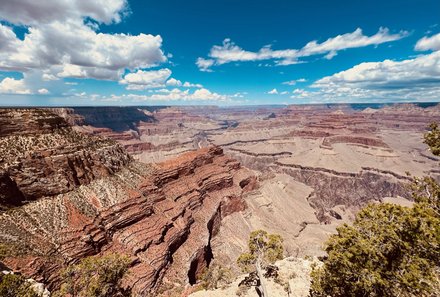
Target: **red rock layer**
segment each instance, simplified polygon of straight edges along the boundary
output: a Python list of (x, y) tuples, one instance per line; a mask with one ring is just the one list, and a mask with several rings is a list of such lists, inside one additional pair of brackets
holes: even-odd
[(129, 255), (133, 260), (133, 266), (125, 281), (125, 285), (132, 287), (135, 293), (144, 296), (153, 296), (159, 287), (162, 279), (166, 276), (168, 280), (191, 282), (211, 260), (210, 240), (218, 230), (221, 218), (231, 213), (242, 210), (245, 206), (241, 196), (244, 191), (252, 189), (256, 186), (256, 179), (247, 169), (241, 168), (238, 162), (223, 155), (222, 149), (218, 147), (211, 147), (185, 154), (178, 158), (161, 164), (149, 165), (134, 163), (114, 175), (94, 181), (73, 191), (48, 199), (41, 199), (12, 211), (0, 215), (0, 242), (23, 247), (23, 256), (5, 259), (7, 265), (53, 287), (57, 286), (59, 269), (69, 263), (73, 263), (84, 257), (101, 253), (116, 252)]
[(83, 184), (89, 184), (92, 180), (110, 175), (118, 171), (132, 160), (130, 156), (114, 141), (98, 137), (84, 135), (73, 130), (63, 118), (45, 109), (1, 109), (0, 115), (0, 183), (3, 193), (15, 193), (16, 198), (2, 198), (5, 194), (0, 194), (0, 206), (18, 205), (25, 200), (34, 200), (46, 196), (51, 196), (68, 192)]

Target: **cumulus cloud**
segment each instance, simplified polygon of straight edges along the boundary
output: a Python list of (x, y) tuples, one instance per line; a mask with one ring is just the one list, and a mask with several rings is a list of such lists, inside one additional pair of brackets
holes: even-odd
[(28, 0), (5, 0), (1, 2), (0, 10), (0, 14), (3, 19), (11, 23), (22, 25), (32, 25), (48, 23), (56, 21), (63, 21), (67, 19), (76, 19), (88, 17), (102, 23), (109, 24), (113, 22), (120, 22), (122, 17), (127, 11), (127, 0), (46, 0), (42, 1)]
[(205, 59), (200, 57), (196, 60), (196, 64), (201, 71), (209, 72), (213, 71), (209, 68), (215, 64), (215, 60), (211, 59)]
[(168, 101), (179, 101), (177, 100), (184, 101), (225, 101), (229, 100), (229, 96), (219, 94), (211, 91), (205, 88), (198, 89), (191, 93), (190, 90), (183, 90), (175, 88), (171, 90), (165, 90), (161, 93), (157, 93), (150, 96), (146, 96), (144, 100)]
[(60, 79), (60, 78), (52, 74), (48, 73), (43, 73), (42, 76), (42, 80), (45, 81), (55, 81)]
[[(153, 67), (167, 60), (162, 50), (162, 39), (160, 35), (155, 36), (148, 34), (131, 35), (122, 33), (116, 34), (100, 33), (98, 25), (90, 25), (91, 20), (98, 23), (106, 23), (119, 22), (127, 7), (125, 0), (51, 0), (45, 1), (23, 0), (14, 1), (10, 0), (5, 0), (0, 7), (0, 20), (4, 20), (16, 25), (25, 25), (28, 31), (21, 40), (15, 33), (11, 27), (0, 23), (0, 70), (26, 72), (32, 70), (42, 70), (45, 76), (43, 80), (54, 80), (54, 77), (92, 78), (106, 80), (119, 80), (121, 76), (127, 69), (131, 71)], [(86, 17), (89, 22), (85, 24)]]
[(321, 79), (312, 84), (319, 88), (325, 88), (337, 85), (342, 86), (355, 87), (371, 89), (391, 89), (411, 87), (428, 87), (434, 84), (440, 83), (440, 50), (427, 55), (424, 55), (411, 59), (400, 61), (385, 60), (381, 62), (367, 62), (359, 64), (349, 69)]
[(141, 90), (151, 88), (155, 88), (164, 87), (166, 83), (172, 72), (166, 68), (164, 69), (157, 70), (151, 71), (147, 71), (139, 70), (134, 73), (130, 73), (126, 74), (122, 80), (120, 80), (120, 84), (127, 84), (127, 90)]
[(176, 87), (182, 86), (182, 82), (181, 81), (174, 78), (170, 78), (166, 83), (167, 86), (178, 86)]
[(273, 90), (266, 92), (269, 94), (278, 94), (278, 90), (276, 88), (272, 89)]
[(127, 85), (127, 90), (138, 90), (155, 89), (162, 88), (156, 92), (164, 92), (167, 86), (168, 87), (199, 88), (200, 89), (204, 87), (200, 84), (195, 84), (188, 82), (183, 83), (179, 80), (171, 77), (172, 71), (167, 68), (163, 69), (146, 71), (142, 70), (139, 70), (133, 73), (129, 73), (124, 76), (119, 82), (121, 84)]
[(0, 83), (0, 94), (32, 94), (31, 90), (27, 87), (23, 79), (16, 79), (8, 77), (5, 77)]
[(430, 37), (424, 37), (418, 41), (415, 47), (416, 50), (422, 51), (433, 50), (435, 51), (440, 50), (440, 34), (437, 34)]
[(38, 93), (44, 95), (51, 93), (45, 88), (42, 88), (38, 90)]
[(117, 80), (125, 69), (149, 68), (167, 60), (161, 49), (162, 41), (160, 36), (141, 34), (134, 36), (123, 34), (108, 34), (98, 33), (83, 24), (80, 20), (64, 22), (56, 22), (31, 28), (22, 41), (18, 37), (10, 38), (11, 28), (0, 24), (0, 38), (5, 39), (8, 46), (0, 52), (0, 70), (26, 71), (30, 69), (37, 69), (46, 70), (48, 74), (56, 75), (60, 77), (91, 78)]
[(94, 101), (121, 101), (125, 102), (136, 103), (145, 101), (160, 102), (174, 101), (191, 102), (209, 102), (213, 101), (218, 102), (227, 102), (231, 101), (231, 97), (229, 96), (216, 93), (204, 88), (195, 90), (196, 91), (192, 92), (188, 89), (182, 90), (178, 88), (170, 89), (161, 89), (150, 95), (140, 94), (129, 94), (117, 95), (103, 96), (95, 94), (78, 93), (73, 96), (75, 97), (85, 99), (91, 99)]
[(376, 34), (369, 36), (364, 35), (360, 27), (353, 32), (335, 36), (321, 43), (315, 40), (308, 43), (301, 49), (272, 50), (271, 45), (263, 46), (259, 51), (255, 52), (245, 50), (237, 45), (229, 39), (225, 39), (222, 45), (216, 45), (211, 48), (208, 59), (202, 58), (198, 58), (196, 63), (200, 70), (205, 71), (209, 71), (212, 66), (216, 65), (220, 65), (232, 62), (263, 61), (261, 60), (274, 60), (275, 65), (289, 65), (303, 62), (297, 59), (314, 55), (325, 55), (325, 59), (330, 59), (337, 55), (338, 51), (354, 48), (364, 47), (371, 45), (377, 45), (388, 42), (395, 41), (407, 36), (408, 32), (402, 31), (396, 34), (391, 34), (388, 28), (380, 28)]
[(203, 88), (203, 85), (199, 84), (194, 84), (189, 82), (185, 82), (183, 85), (183, 87), (192, 88)]
[(351, 68), (320, 79), (316, 81), (311, 85), (312, 89), (308, 91), (301, 89), (294, 90), (293, 98), (304, 98), (306, 97), (331, 101), (338, 100), (342, 101), (363, 99), (374, 100), (391, 100), (418, 101), (422, 100), (426, 101), (433, 100), (437, 101), (440, 97), (440, 49), (437, 49), (436, 44), (440, 34), (430, 37), (424, 37), (417, 42), (416, 49), (423, 50), (433, 49), (433, 52), (408, 59), (399, 61), (387, 60), (376, 62), (366, 62), (356, 65)]

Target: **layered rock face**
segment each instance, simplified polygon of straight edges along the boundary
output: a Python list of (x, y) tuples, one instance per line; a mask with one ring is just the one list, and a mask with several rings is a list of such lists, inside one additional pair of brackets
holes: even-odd
[[(216, 108), (178, 107), (151, 110), (144, 108), (78, 110), (74, 109), (2, 111), (0, 147), (2, 151), (0, 177), (0, 202), (4, 208), (17, 207), (0, 215), (0, 241), (19, 248), (21, 256), (7, 259), (7, 264), (53, 287), (57, 287), (60, 268), (85, 256), (115, 252), (129, 254), (133, 260), (133, 266), (124, 283), (141, 296), (154, 295), (166, 287), (193, 284), (204, 268), (213, 260), (228, 266), (246, 249), (249, 233), (258, 228), (283, 235), (287, 255), (322, 255), (322, 242), (343, 222), (350, 222), (357, 211), (368, 202), (394, 199), (408, 203), (409, 196), (404, 186), (410, 179), (404, 174), (439, 176), (438, 159), (432, 156), (422, 141), (423, 132), (431, 121), (440, 121), (440, 110), (438, 106), (397, 105), (376, 109), (371, 108), (355, 109), (350, 105), (278, 107), (217, 109)], [(240, 165), (252, 169), (259, 177), (259, 185), (251, 172)]]
[[(432, 156), (423, 143), (423, 134), (430, 122), (440, 121), (440, 106), (435, 104), (392, 104), (388, 105), (372, 104), (331, 104), (327, 105), (313, 105), (217, 108), (213, 107), (175, 107), (142, 111), (155, 118), (153, 122), (138, 122), (134, 130), (117, 131), (104, 127), (92, 127), (81, 123), (76, 129), (110, 137), (123, 145), (133, 158), (142, 162), (160, 162), (177, 156), (182, 153), (211, 145), (221, 146), (227, 154), (262, 176), (275, 176), (261, 183), (263, 187), (271, 190), (280, 188), (278, 207), (273, 206), (274, 195), (268, 190), (259, 194), (246, 196), (251, 213), (243, 214), (243, 220), (234, 222), (236, 228), (247, 231), (233, 241), (246, 243), (251, 227), (281, 233), (286, 237), (298, 237), (294, 244), (287, 243), (289, 250), (301, 249), (304, 254), (318, 250), (322, 243), (334, 229), (328, 230), (329, 225), (335, 226), (349, 220), (358, 209), (370, 201), (382, 201), (388, 197), (410, 198), (404, 185), (409, 182), (406, 172), (418, 176), (429, 175), (440, 178), (438, 167), (438, 158)], [(306, 204), (311, 215), (296, 221), (287, 216), (303, 217), (296, 214), (298, 206), (290, 202), (291, 195), (284, 195), (284, 187), (292, 183), (297, 188), (308, 188), (310, 192), (298, 198), (301, 204)], [(291, 211), (279, 223), (280, 229), (268, 219), (264, 224), (257, 223), (272, 217), (282, 218), (283, 205), (289, 205)], [(315, 233), (319, 239), (310, 244), (302, 244), (310, 239), (301, 237), (298, 230), (303, 230), (301, 234)], [(125, 110), (120, 110), (121, 118), (125, 118)], [(248, 218), (254, 218), (256, 223), (249, 222)], [(289, 233), (283, 233), (287, 229), (295, 230)], [(231, 234), (227, 234), (224, 239), (231, 238)], [(235, 246), (237, 253), (242, 252)]]
[[(21, 170), (11, 171), (18, 188), (26, 197), (38, 197), (38, 200), (0, 214), (0, 242), (14, 247), (18, 254), (5, 259), (4, 263), (9, 267), (46, 284), (55, 289), (59, 282), (59, 270), (66, 265), (87, 256), (114, 252), (129, 255), (133, 260), (130, 272), (124, 281), (125, 286), (132, 287), (135, 294), (142, 296), (155, 296), (165, 276), (168, 281), (184, 284), (194, 282), (204, 267), (208, 265), (214, 256), (211, 249), (211, 240), (218, 231), (221, 219), (231, 213), (245, 209), (245, 205), (241, 197), (244, 191), (252, 190), (256, 185), (256, 179), (250, 171), (242, 168), (238, 162), (223, 155), (222, 148), (211, 147), (184, 154), (178, 158), (155, 164), (141, 164), (122, 158), (119, 170), (110, 171), (113, 161), (107, 160), (124, 154), (119, 148), (112, 152), (107, 149), (95, 149), (95, 153), (59, 149), (57, 153), (33, 153), (31, 161), (20, 163)], [(60, 173), (67, 169), (59, 164), (73, 164), (71, 172), (79, 172), (79, 168), (90, 169), (94, 174), (90, 181), (78, 185), (72, 189), (61, 183), (59, 193), (48, 191), (53, 196), (40, 198), (35, 186), (27, 185), (23, 179), (18, 178), (18, 173), (38, 171), (45, 172), (41, 157), (45, 164), (53, 164), (46, 178), (50, 183), (58, 177), (68, 179)], [(13, 190), (13, 181), (2, 176), (0, 186)], [(62, 160), (58, 163), (52, 160), (56, 156)], [(7, 199), (15, 195), (9, 194)]]
[(22, 200), (34, 200), (46, 196), (51, 196), (70, 191), (81, 185), (90, 183), (94, 179), (108, 176), (116, 172), (129, 163), (131, 159), (129, 155), (125, 153), (120, 145), (113, 141), (99, 137), (86, 136), (73, 130), (64, 119), (48, 110), (42, 109), (2, 109), (0, 115), (0, 187), (4, 188), (3, 193), (11, 192), (18, 198), (3, 198), (9, 201), (14, 200), (12, 204), (19, 205)]
[(76, 107), (74, 108), (57, 108), (50, 110), (55, 113), (66, 119), (66, 120), (70, 125), (85, 126), (92, 126), (98, 128), (110, 129), (117, 132), (129, 130), (137, 130), (137, 127), (143, 123), (151, 123), (156, 121), (151, 111), (159, 110), (164, 107), (145, 107), (141, 108), (131, 107)]

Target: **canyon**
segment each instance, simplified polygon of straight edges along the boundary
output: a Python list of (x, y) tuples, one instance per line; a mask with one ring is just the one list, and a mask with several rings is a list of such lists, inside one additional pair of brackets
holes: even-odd
[(13, 247), (16, 253), (2, 260), (7, 267), (45, 284), (51, 291), (60, 284), (59, 270), (88, 256), (116, 253), (128, 255), (133, 263), (123, 283), (139, 296), (176, 296), (177, 292), (188, 294), (206, 268), (216, 261), (239, 273), (234, 261), (246, 248), (250, 231), (260, 229), (279, 234), (284, 238), (285, 252), (288, 257), (323, 256), (323, 242), (342, 224), (351, 221), (362, 206), (371, 202), (411, 203), (406, 186), (413, 176), (429, 175), (439, 179), (438, 158), (433, 156), (423, 142), (423, 136), (430, 122), (440, 122), (440, 106), (436, 104), (344, 105), (255, 106), (251, 107), (89, 107), (34, 109), (0, 109), (0, 243)]

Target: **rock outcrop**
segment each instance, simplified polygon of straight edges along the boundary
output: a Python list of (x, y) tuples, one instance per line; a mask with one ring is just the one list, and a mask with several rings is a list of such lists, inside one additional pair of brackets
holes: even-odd
[(116, 142), (104, 138), (84, 135), (73, 130), (63, 118), (46, 109), (5, 109), (0, 111), (0, 185), (2, 192), (0, 202), (3, 206), (10, 205), (18, 205), (25, 200), (34, 200), (42, 197), (55, 195), (68, 192), (83, 184), (89, 184), (92, 180), (110, 175), (118, 171), (130, 162), (131, 158)]
[(20, 248), (19, 254), (3, 261), (11, 268), (46, 284), (55, 289), (59, 282), (59, 269), (86, 256), (116, 252), (132, 256), (133, 266), (124, 283), (142, 296), (154, 295), (166, 275), (168, 280), (179, 281), (183, 284), (193, 282), (199, 275), (202, 268), (208, 266), (213, 256), (210, 245), (211, 238), (216, 234), (222, 217), (245, 208), (241, 195), (243, 191), (250, 190), (256, 185), (255, 177), (247, 170), (242, 168), (238, 162), (223, 155), (222, 149), (218, 147), (208, 147), (162, 163), (150, 165), (133, 162), (112, 175), (91, 181), (88, 185), (82, 185), (67, 193), (38, 200), (0, 215), (0, 242)]
[(99, 128), (106, 128), (118, 132), (129, 130), (137, 130), (139, 123), (150, 123), (156, 121), (151, 112), (165, 107), (144, 107), (140, 108), (136, 107), (76, 107), (74, 108), (57, 108), (50, 110), (55, 113), (66, 119), (66, 120), (70, 125), (84, 126), (91, 126)]
[(0, 210), (9, 208), (10, 207), (17, 206), (21, 205), (25, 198), (22, 192), (18, 188), (17, 184), (13, 181), (7, 173), (3, 171), (4, 172), (0, 172)]

